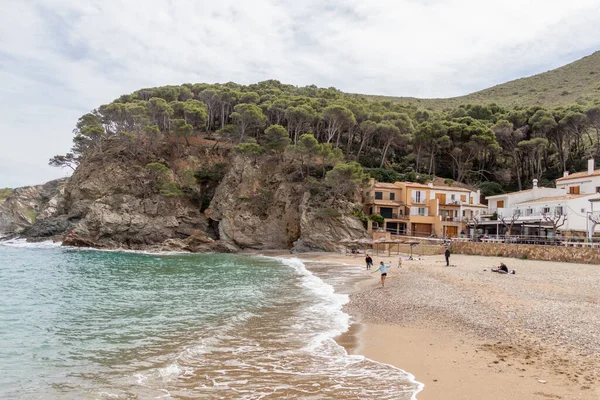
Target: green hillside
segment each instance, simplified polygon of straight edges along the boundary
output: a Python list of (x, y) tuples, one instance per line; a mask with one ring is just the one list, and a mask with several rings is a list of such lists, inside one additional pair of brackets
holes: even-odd
[(495, 103), (503, 107), (512, 108), (518, 106), (530, 107), (539, 105), (548, 108), (560, 106), (568, 106), (574, 103), (581, 102), (595, 103), (600, 101), (600, 50), (593, 54), (559, 68), (532, 76), (515, 80), (473, 93), (468, 95), (444, 99), (421, 99), (410, 97), (366, 96), (379, 101), (388, 100), (436, 110), (455, 108), (462, 104), (486, 104)]

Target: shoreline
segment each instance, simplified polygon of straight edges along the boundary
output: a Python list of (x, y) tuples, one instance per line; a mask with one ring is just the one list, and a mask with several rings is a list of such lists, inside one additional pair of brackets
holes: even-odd
[[(507, 284), (513, 276), (498, 276), (489, 272), (489, 267), (499, 262), (497, 258), (453, 255), (452, 260), (460, 265), (456, 268), (443, 268), (443, 256), (427, 256), (415, 261), (404, 261), (401, 269), (396, 268), (397, 256), (391, 257), (392, 267), (384, 289), (380, 288), (378, 276), (368, 276), (365, 271), (365, 279), (356, 283), (344, 311), (350, 314), (354, 322), (346, 333), (335, 339), (351, 354), (359, 354), (373, 360), (395, 366), (414, 376), (416, 381), (424, 384), (424, 389), (415, 396), (420, 400), (444, 399), (546, 399), (600, 399), (599, 376), (600, 360), (594, 360), (592, 355), (579, 359), (568, 359), (569, 353), (554, 344), (537, 344), (528, 337), (529, 342), (513, 339), (503, 331), (498, 338), (489, 337), (490, 332), (501, 331), (503, 321), (495, 319), (494, 298), (504, 287), (494, 287), (496, 282)], [(400, 293), (412, 276), (435, 278), (440, 287), (461, 291), (474, 307), (471, 311), (482, 312), (484, 327), (470, 327), (471, 321), (462, 321), (461, 304), (451, 304), (450, 310), (438, 310), (434, 318), (425, 318), (413, 309), (426, 309), (424, 304), (411, 304), (410, 299), (403, 298), (391, 313), (389, 307), (382, 311), (396, 316), (381, 315), (381, 311), (373, 307)], [(517, 275), (532, 281), (520, 286), (531, 285), (538, 289), (548, 286), (546, 282), (536, 282), (539, 273), (542, 281), (553, 275), (534, 267), (557, 268), (565, 267), (549, 262), (508, 259), (502, 260), (517, 269)], [(276, 256), (295, 257), (306, 260), (356, 265), (364, 268), (363, 256), (356, 257), (327, 253), (305, 253), (296, 255), (280, 254)], [(374, 256), (375, 266), (381, 261), (389, 262), (391, 258)], [(531, 299), (515, 297), (513, 306)], [(513, 330), (511, 335), (528, 336), (530, 332), (518, 332)], [(486, 275), (478, 265), (488, 265)], [(534, 308), (527, 311), (533, 315), (537, 314)], [(561, 292), (564, 288), (550, 287)], [(488, 315), (488, 306), (494, 312)], [(470, 274), (468, 279), (462, 274)], [(498, 312), (504, 312), (500, 306)]]
[[(397, 268), (397, 256), (387, 257), (373, 256), (374, 264), (392, 261), (385, 289), (381, 289), (379, 275), (365, 272), (364, 257), (322, 252), (291, 254), (285, 251), (243, 251), (239, 255), (262, 255), (281, 258), (296, 258), (308, 262), (354, 265), (362, 271), (363, 277), (349, 289), (350, 301), (342, 309), (352, 317), (348, 331), (334, 339), (350, 354), (362, 355), (372, 360), (394, 366), (413, 376), (416, 382), (424, 384), (424, 388), (413, 397), (421, 400), (444, 399), (570, 399), (597, 400), (600, 396), (600, 316), (597, 311), (600, 304), (597, 287), (600, 282), (600, 267), (588, 264), (573, 264), (491, 257), (453, 255), (451, 261), (457, 264), (456, 268), (443, 267), (443, 256), (426, 256), (414, 261), (404, 261), (401, 269)], [(516, 275), (490, 274), (489, 267), (504, 262), (517, 271)]]

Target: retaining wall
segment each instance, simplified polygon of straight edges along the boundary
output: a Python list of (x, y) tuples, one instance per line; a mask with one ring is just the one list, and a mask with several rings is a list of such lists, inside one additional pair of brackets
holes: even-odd
[(471, 242), (456, 242), (451, 243), (452, 253), (459, 254), (490, 256), (499, 256), (548, 261), (555, 261), (592, 264), (600, 264), (600, 249), (596, 248), (534, 245), (495, 243)]

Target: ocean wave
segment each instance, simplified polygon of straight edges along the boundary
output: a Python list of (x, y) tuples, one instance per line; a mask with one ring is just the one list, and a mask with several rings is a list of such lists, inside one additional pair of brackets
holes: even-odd
[[(317, 276), (306, 268), (305, 261), (298, 258), (276, 258), (283, 264), (292, 268), (303, 277), (303, 285), (311, 291), (321, 302), (306, 309), (312, 320), (321, 318), (324, 323), (321, 327), (326, 328), (315, 335), (305, 349), (313, 353), (318, 357), (335, 358), (337, 363), (346, 364), (346, 368), (353, 364), (362, 363), (366, 361), (395, 370), (404, 375), (407, 380), (417, 387), (410, 399), (416, 399), (416, 395), (424, 389), (424, 384), (416, 380), (415, 376), (406, 371), (391, 365), (374, 361), (360, 355), (351, 355), (347, 353), (346, 349), (335, 341), (336, 337), (348, 331), (350, 326), (351, 316), (343, 311), (343, 307), (349, 300), (349, 296), (335, 292), (335, 288)], [(355, 265), (330, 262), (326, 263), (356, 267)]]
[(61, 246), (63, 242), (55, 242), (50, 240), (46, 241), (36, 242), (29, 242), (23, 238), (13, 238), (15, 239), (4, 240), (0, 240), (0, 246), (12, 247), (19, 248), (40, 249), (44, 249), (57, 248)]

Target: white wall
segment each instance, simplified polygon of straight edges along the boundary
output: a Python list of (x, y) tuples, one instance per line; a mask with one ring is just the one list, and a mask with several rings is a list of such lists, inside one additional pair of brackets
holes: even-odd
[(580, 186), (580, 194), (589, 193), (596, 193), (596, 188), (600, 186), (600, 176), (592, 176), (590, 177), (584, 177), (577, 179), (572, 180), (565, 182), (557, 182), (557, 188), (563, 189), (567, 193), (569, 193), (569, 188), (573, 186)]

